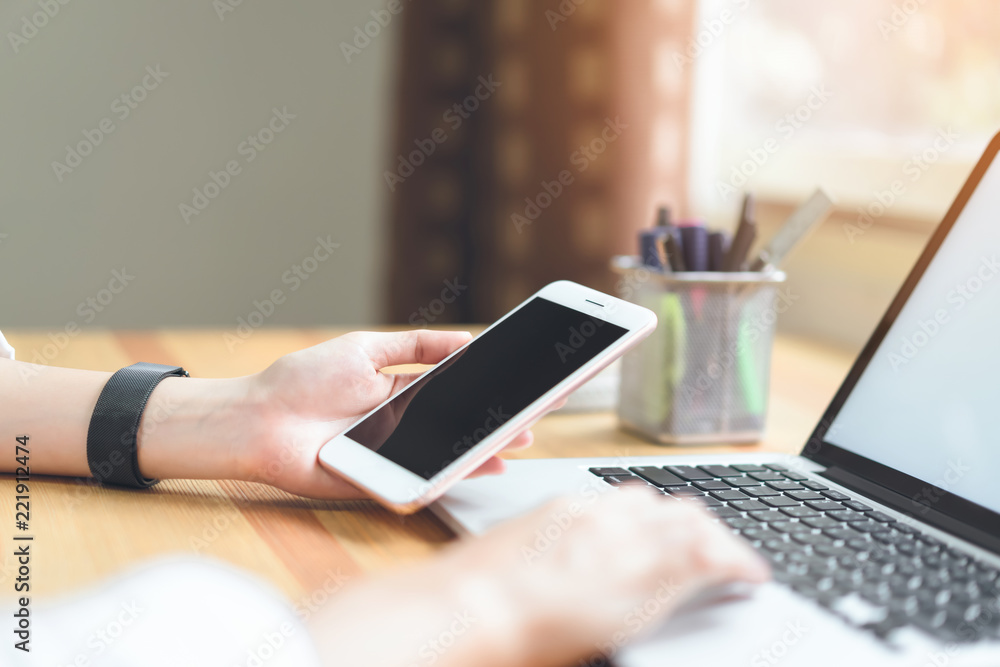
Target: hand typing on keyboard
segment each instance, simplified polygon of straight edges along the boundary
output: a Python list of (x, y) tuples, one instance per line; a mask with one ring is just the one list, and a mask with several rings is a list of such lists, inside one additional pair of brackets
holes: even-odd
[[(645, 630), (654, 627), (681, 604), (704, 591), (732, 582), (758, 583), (770, 578), (767, 562), (695, 504), (667, 503), (649, 493), (628, 490), (598, 497), (559, 500), (499, 527), (481, 539), (462, 541), (416, 573), (410, 571), (382, 581), (384, 602), (368, 588), (363, 598), (338, 597), (338, 608), (344, 616), (318, 618), (317, 628), (338, 628), (338, 633), (316, 633), (338, 651), (339, 664), (369, 664), (362, 652), (357, 663), (344, 654), (360, 611), (375, 605), (391, 610), (403, 604), (420, 609), (424, 627), (446, 627), (455, 608), (478, 620), (446, 654), (447, 665), (526, 665), (573, 664), (599, 653), (612, 654)], [(392, 634), (399, 645), (400, 664), (409, 664), (417, 651)]]
[(594, 468), (590, 471), (612, 486), (651, 489), (676, 501), (670, 504), (701, 504), (724, 525), (749, 542), (771, 563), (775, 580), (812, 599), (848, 620), (884, 638), (907, 626), (918, 628), (948, 643), (967, 643), (987, 639), (1000, 639), (1000, 571), (931, 535), (917, 524), (909, 525), (821, 482), (781, 465), (754, 465)]

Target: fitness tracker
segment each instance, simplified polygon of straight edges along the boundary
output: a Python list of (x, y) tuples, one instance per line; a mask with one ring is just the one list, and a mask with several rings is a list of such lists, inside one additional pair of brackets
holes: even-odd
[(158, 480), (143, 477), (138, 466), (137, 436), (143, 412), (153, 390), (165, 378), (174, 376), (189, 377), (188, 372), (179, 367), (147, 363), (143, 362), (121, 369), (112, 375), (98, 398), (88, 430), (87, 443), (87, 454), (90, 471), (97, 480), (103, 483), (133, 488), (146, 488), (156, 484)]

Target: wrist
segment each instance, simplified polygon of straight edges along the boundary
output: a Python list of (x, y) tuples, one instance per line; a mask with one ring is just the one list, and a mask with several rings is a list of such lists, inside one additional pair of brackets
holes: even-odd
[(147, 477), (162, 479), (178, 478), (195, 479), (244, 479), (251, 455), (251, 438), (257, 437), (251, 378), (217, 379), (187, 378), (166, 378), (154, 389), (144, 411), (138, 434), (138, 452), (140, 471)]

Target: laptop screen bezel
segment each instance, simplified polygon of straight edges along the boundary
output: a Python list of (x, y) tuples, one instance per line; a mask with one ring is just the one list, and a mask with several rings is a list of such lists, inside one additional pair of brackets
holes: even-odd
[[(1000, 535), (1000, 514), (939, 487), (831, 443), (825, 439), (826, 434), (929, 265), (1000, 151), (1000, 133), (990, 143), (942, 221), (929, 240), (924, 250), (862, 351), (801, 452), (802, 456), (829, 468), (838, 468), (888, 490), (895, 496), (908, 499), (900, 510), (933, 524), (956, 522), (974, 529), (968, 538), (993, 551), (999, 551), (996, 540), (974, 538), (975, 532), (995, 536)], [(953, 525), (943, 525), (939, 527), (951, 529)]]

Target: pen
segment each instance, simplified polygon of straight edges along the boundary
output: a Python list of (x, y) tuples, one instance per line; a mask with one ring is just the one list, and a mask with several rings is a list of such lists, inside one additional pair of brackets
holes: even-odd
[(664, 251), (667, 261), (674, 272), (683, 272), (688, 270), (684, 258), (681, 246), (678, 242), (677, 233), (669, 233), (662, 238)]
[(771, 239), (751, 266), (751, 270), (756, 271), (763, 270), (766, 266), (776, 267), (785, 259), (792, 249), (823, 221), (829, 214), (833, 206), (833, 201), (821, 187), (816, 190), (809, 199), (793, 212)]
[(658, 230), (650, 229), (646, 229), (639, 232), (639, 248), (641, 263), (647, 267), (657, 269), (663, 269), (664, 267), (660, 254), (659, 243), (662, 232)]
[(730, 246), (724, 262), (723, 271), (730, 272), (736, 272), (744, 270), (745, 261), (750, 248), (753, 244), (757, 236), (757, 230), (756, 223), (751, 219), (743, 219), (741, 222)]
[(752, 193), (746, 193), (742, 203), (739, 223), (721, 270), (728, 272), (734, 272), (743, 270), (747, 255), (757, 235), (754, 217), (755, 200)]
[(685, 264), (688, 271), (702, 272), (709, 270), (708, 232), (702, 223), (698, 222), (693, 224), (679, 227), (681, 238), (681, 248)]
[(722, 271), (725, 262), (725, 258), (729, 245), (728, 235), (723, 232), (711, 232), (708, 237), (708, 258), (709, 266), (707, 270), (717, 272)]

